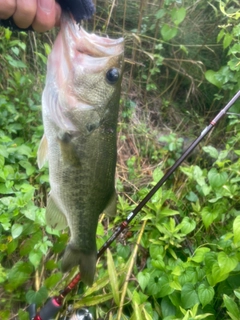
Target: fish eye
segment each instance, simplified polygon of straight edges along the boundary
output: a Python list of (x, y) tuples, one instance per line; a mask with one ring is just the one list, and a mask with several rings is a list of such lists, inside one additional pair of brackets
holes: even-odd
[(112, 68), (108, 70), (106, 74), (106, 78), (108, 83), (110, 84), (114, 84), (118, 81), (119, 77), (119, 70), (115, 68)]

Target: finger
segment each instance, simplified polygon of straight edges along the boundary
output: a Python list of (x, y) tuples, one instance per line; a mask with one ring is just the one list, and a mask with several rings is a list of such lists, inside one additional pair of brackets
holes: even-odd
[(55, 26), (60, 26), (61, 10), (61, 9), (60, 5), (56, 3), (55, 6)]
[(35, 31), (42, 32), (46, 31), (52, 28), (55, 24), (56, 8), (55, 1), (53, 0), (38, 0), (37, 3), (37, 12), (34, 20), (32, 24), (32, 26)]
[(16, 9), (16, 0), (0, 0), (0, 19), (7, 19), (13, 15)]
[(26, 0), (17, 0), (17, 7), (15, 12), (13, 15), (13, 19), (15, 23), (19, 28), (24, 28), (22, 29), (29, 27), (32, 23), (35, 17), (37, 9), (37, 0), (30, 0), (32, 1)]

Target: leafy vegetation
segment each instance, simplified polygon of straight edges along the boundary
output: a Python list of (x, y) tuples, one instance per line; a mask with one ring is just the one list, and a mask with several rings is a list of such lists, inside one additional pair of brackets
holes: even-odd
[[(72, 304), (74, 308), (89, 307), (96, 318), (141, 320), (240, 319), (240, 182), (240, 132), (239, 116), (231, 113), (205, 142), (160, 189), (128, 228), (111, 247), (98, 263), (95, 284), (90, 288), (84, 288), (81, 284), (67, 299), (65, 307)], [(112, 233), (116, 225), (124, 219), (158, 181), (196, 135), (200, 134), (206, 123), (240, 87), (239, 58), (240, 17), (238, 1), (186, 1), (182, 3), (174, 0), (158, 1), (122, 1), (117, 4), (113, 1), (97, 1), (97, 15), (85, 27), (89, 29), (116, 36), (124, 34), (126, 41), (126, 69), (123, 85), (119, 123), (117, 182), (118, 198), (118, 214), (114, 219), (100, 218), (97, 234), (97, 244), (99, 249)], [(39, 170), (36, 165), (36, 153), (43, 130), (41, 115), (41, 94), (44, 84), (47, 57), (54, 34), (13, 33), (8, 30), (0, 29), (0, 256), (0, 319), (29, 319), (25, 307), (32, 302), (41, 306), (49, 296), (57, 295), (70, 280), (77, 269), (65, 276), (60, 272), (59, 261), (68, 240), (68, 232), (58, 232), (46, 226), (44, 213), (49, 186), (47, 167)], [(239, 112), (239, 101), (230, 111)]]

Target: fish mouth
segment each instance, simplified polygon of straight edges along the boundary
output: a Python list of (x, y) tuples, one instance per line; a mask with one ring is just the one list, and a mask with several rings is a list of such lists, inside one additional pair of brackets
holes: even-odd
[(81, 54), (87, 55), (87, 56), (95, 58), (107, 58), (122, 55), (124, 50), (124, 39), (122, 38), (117, 39), (113, 39), (106, 37), (102, 37), (95, 34), (91, 34), (87, 32), (81, 27), (77, 24), (75, 22), (71, 16), (64, 13), (61, 20), (61, 27), (65, 35), (65, 39), (70, 39), (70, 46), (67, 47), (71, 47), (72, 52), (69, 54), (73, 55), (76, 54), (76, 51)]

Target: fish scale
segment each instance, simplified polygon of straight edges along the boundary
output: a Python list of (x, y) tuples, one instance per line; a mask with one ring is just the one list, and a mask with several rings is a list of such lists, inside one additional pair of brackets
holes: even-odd
[(79, 264), (83, 282), (89, 285), (93, 283), (97, 256), (96, 245), (96, 231), (99, 216), (103, 211), (111, 215), (116, 213), (115, 172), (117, 153), (116, 149), (117, 129), (117, 122), (123, 67), (123, 39), (109, 39), (86, 33), (83, 29), (78, 27), (68, 15), (64, 14), (61, 21), (61, 29), (58, 35), (48, 60), (46, 83), (42, 99), (42, 108), (44, 128), (44, 135), (41, 141), (38, 153), (38, 163), (40, 168), (48, 159), (51, 191), (47, 201), (46, 216), (47, 223), (52, 227), (60, 230), (69, 227), (71, 235), (69, 243), (66, 248), (62, 260), (62, 271), (67, 271)]

